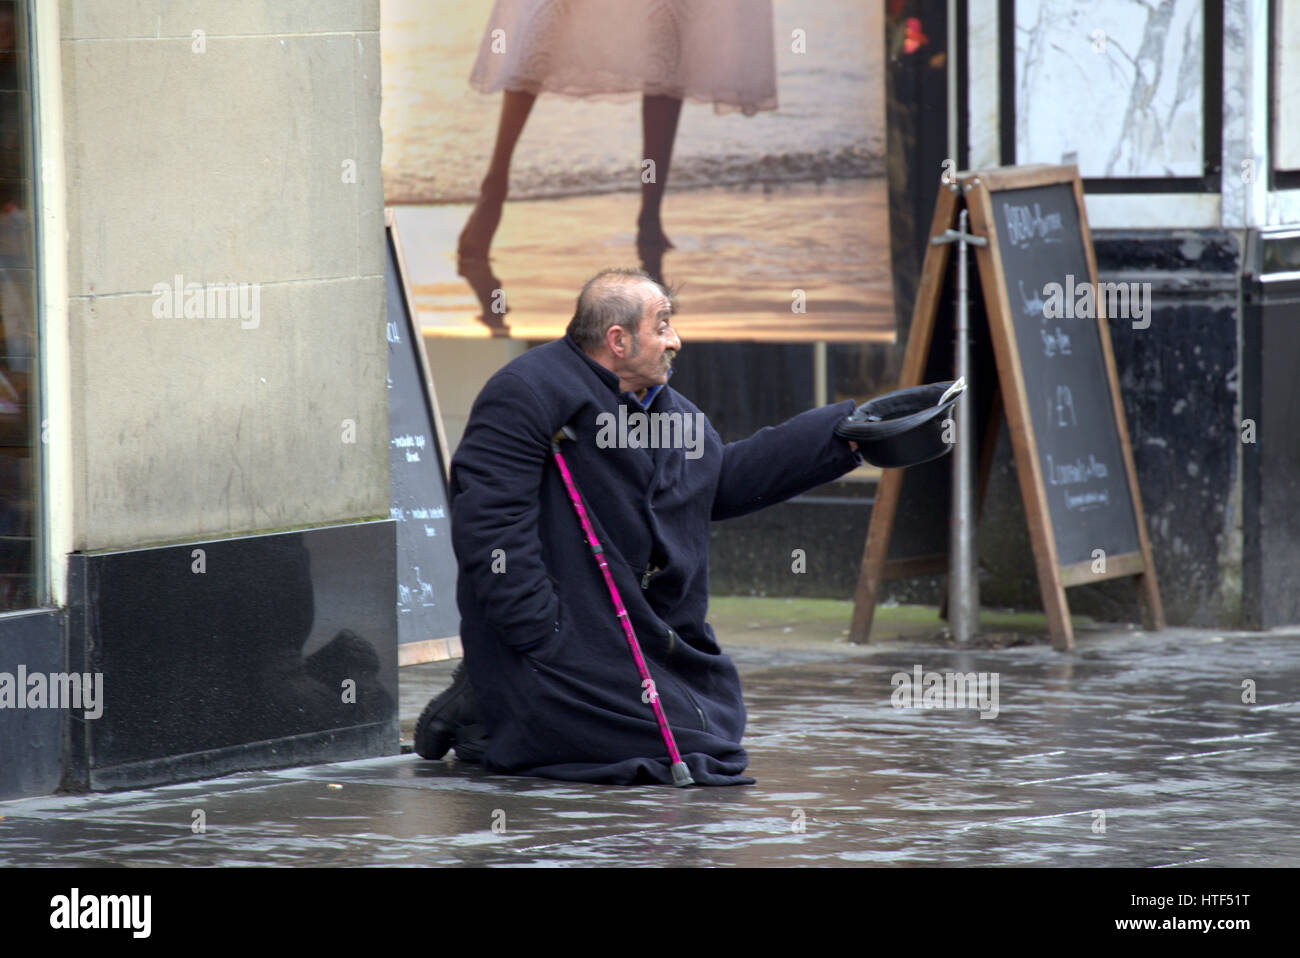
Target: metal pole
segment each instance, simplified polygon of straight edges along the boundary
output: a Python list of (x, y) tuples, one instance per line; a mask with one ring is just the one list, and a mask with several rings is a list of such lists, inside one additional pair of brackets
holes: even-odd
[(959, 645), (968, 643), (978, 632), (979, 598), (975, 541), (976, 536), (972, 452), (973, 385), (969, 346), (967, 209), (960, 211), (958, 228), (957, 303), (955, 338), (955, 375), (966, 382), (967, 388), (953, 407), (955, 447), (952, 458), (952, 495), (949, 568), (949, 623), (952, 634)]
[(813, 364), (814, 386), (814, 406), (821, 407), (828, 404), (828, 367), (827, 344), (824, 340), (814, 343)]
[[(952, 408), (954, 450), (951, 457), (952, 483), (948, 592), (948, 615), (950, 630), (959, 645), (968, 643), (978, 632), (979, 595), (978, 591), (973, 468), (973, 404), (972, 373), (969, 355), (968, 273), (968, 245), (987, 246), (988, 239), (967, 233), (968, 210), (962, 207), (957, 230), (949, 229), (930, 239), (932, 245), (957, 243), (957, 268), (956, 313), (954, 334), (955, 372), (958, 381), (963, 381), (966, 387)], [(955, 193), (960, 185), (966, 192), (979, 182), (978, 176), (963, 184), (959, 175), (948, 187)]]

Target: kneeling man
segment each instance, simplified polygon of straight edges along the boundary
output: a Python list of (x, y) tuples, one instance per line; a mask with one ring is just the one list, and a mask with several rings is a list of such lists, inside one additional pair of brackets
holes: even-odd
[[(742, 441), (724, 444), (700, 410), (666, 384), (681, 343), (672, 325), (671, 294), (639, 270), (604, 270), (585, 284), (565, 337), (516, 357), (491, 378), (478, 396), (450, 470), (451, 526), (459, 573), (457, 592), (465, 660), (451, 688), (429, 703), (416, 728), (416, 749), (424, 758), (439, 758), (454, 744), (461, 759), (478, 760), (492, 772), (611, 784), (672, 783), (670, 764), (648, 695), (655, 692), (696, 784), (752, 784), (741, 742), (746, 720), (738, 673), (707, 624), (709, 523), (767, 507), (839, 477), (861, 462), (854, 444), (833, 434), (834, 426), (855, 410), (851, 400), (809, 411)], [(655, 688), (644, 689), (610, 596), (551, 453), (552, 436), (566, 426), (573, 437), (562, 449), (643, 652)]]

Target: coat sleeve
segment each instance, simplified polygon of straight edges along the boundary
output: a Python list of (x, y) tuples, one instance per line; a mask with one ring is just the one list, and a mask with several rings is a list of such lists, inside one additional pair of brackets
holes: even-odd
[(807, 411), (778, 426), (763, 428), (750, 437), (724, 446), (722, 466), (712, 508), (712, 520), (738, 517), (785, 500), (840, 477), (859, 463), (858, 455), (850, 448), (847, 441), (833, 434), (835, 424), (856, 409), (853, 400)]
[(461, 575), (470, 579), (478, 604), (488, 621), (508, 645), (521, 649), (541, 641), (553, 631), (558, 614), (558, 598), (542, 559), (539, 523), (542, 478), (550, 448), (544, 406), (530, 387), (512, 373), (500, 373), (481, 391), (452, 464), (452, 537)]

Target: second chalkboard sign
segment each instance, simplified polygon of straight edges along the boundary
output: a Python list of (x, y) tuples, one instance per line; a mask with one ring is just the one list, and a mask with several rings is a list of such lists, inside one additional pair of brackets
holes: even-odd
[(405, 279), (404, 260), (392, 210), (386, 210), (386, 278), (391, 516), (397, 524), (398, 617), (399, 665), (408, 665), (460, 656), (459, 615), (455, 597), (457, 568), (451, 540), (447, 482), (446, 442), (420, 328)]
[[(1049, 629), (1061, 648), (1074, 642), (1064, 588), (1122, 576), (1138, 576), (1147, 627), (1163, 629), (1163, 617), (1111, 347), (1108, 318), (1131, 320), (1139, 329), (1149, 322), (1142, 290), (1119, 284), (1098, 284), (1081, 183), (1075, 166), (1038, 166), (963, 173), (940, 189), (931, 235), (954, 226), (962, 202), (969, 210), (971, 232), (989, 240), (976, 250), (986, 323), (972, 330), (976, 362), (985, 376), (993, 372), (979, 356), (990, 344), (996, 367), (996, 389), (983, 388), (974, 408), (984, 425), (981, 454), (981, 490), (987, 477), (998, 414), (1006, 415)], [(889, 551), (894, 514), (899, 505), (902, 471), (886, 470), (878, 489), (857, 594), (852, 638), (865, 640), (880, 578), (942, 570), (935, 532), (916, 537), (922, 551), (908, 556)], [(936, 334), (936, 316), (945, 281), (949, 246), (931, 246), (925, 260), (900, 388), (942, 376), (949, 359), (934, 352), (949, 340)], [(941, 476), (918, 472), (917, 479), (942, 492)]]

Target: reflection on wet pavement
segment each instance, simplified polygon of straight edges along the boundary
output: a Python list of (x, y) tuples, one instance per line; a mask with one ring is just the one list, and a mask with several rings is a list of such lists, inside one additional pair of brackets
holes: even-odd
[[(775, 653), (739, 650), (751, 720), (746, 740), (757, 786), (725, 789), (620, 788), (490, 776), (477, 767), (404, 756), (270, 772), (126, 793), (50, 797), (0, 803), (0, 865), (876, 865), (1295, 866), (1300, 857), (1300, 646), (1289, 636), (1229, 637), (1185, 632), (1098, 638), (1068, 657), (1041, 645), (989, 651), (905, 647), (854, 655)], [(927, 672), (996, 672), (1000, 675), (998, 715), (984, 720), (975, 709), (895, 709), (891, 676), (919, 665)], [(1254, 682), (1256, 702), (1242, 702), (1246, 680)]]

